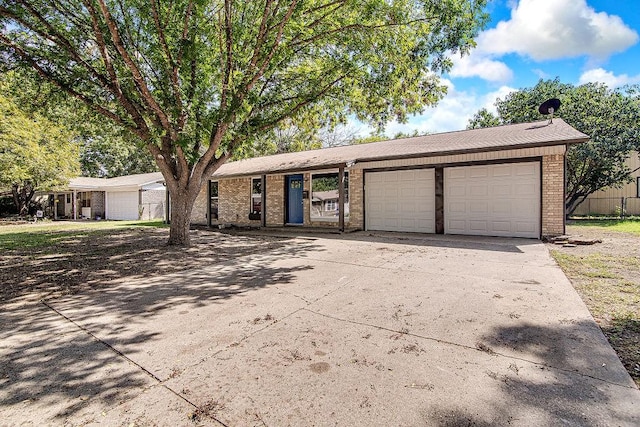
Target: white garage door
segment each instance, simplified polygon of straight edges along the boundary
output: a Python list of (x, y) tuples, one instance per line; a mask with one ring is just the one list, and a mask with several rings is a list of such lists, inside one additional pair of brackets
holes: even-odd
[(366, 229), (371, 230), (413, 232), (435, 233), (435, 178), (434, 169), (419, 169), (411, 170), (376, 172), (369, 172), (365, 174), (365, 215)]
[(444, 174), (445, 226), (445, 234), (460, 234), (540, 238), (540, 166), (539, 162), (505, 164), (445, 168)]
[(138, 220), (139, 215), (138, 211), (139, 201), (139, 195), (138, 191), (127, 191), (123, 192), (106, 192), (106, 218), (114, 220)]

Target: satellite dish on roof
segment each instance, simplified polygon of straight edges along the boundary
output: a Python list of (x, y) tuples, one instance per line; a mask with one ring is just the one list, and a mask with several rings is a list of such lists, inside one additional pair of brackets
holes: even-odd
[(553, 99), (549, 99), (540, 105), (538, 110), (540, 114), (546, 115), (550, 115), (550, 123), (552, 123), (553, 115), (554, 112), (558, 111), (561, 104), (560, 100), (556, 98), (551, 98)]

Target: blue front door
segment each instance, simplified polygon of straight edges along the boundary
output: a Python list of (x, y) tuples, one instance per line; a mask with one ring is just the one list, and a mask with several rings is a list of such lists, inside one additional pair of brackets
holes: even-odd
[(285, 178), (287, 178), (287, 223), (294, 224), (303, 224), (303, 175), (290, 175)]

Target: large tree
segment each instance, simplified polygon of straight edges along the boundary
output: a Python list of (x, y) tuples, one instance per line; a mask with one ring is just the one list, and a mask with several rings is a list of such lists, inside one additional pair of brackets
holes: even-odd
[(447, 89), (439, 83), (438, 74), (451, 68), (450, 52), (467, 51), (473, 44), (473, 39), (486, 20), (483, 0), (73, 0), (4, 0), (0, 5), (0, 60), (5, 67), (26, 66), (139, 138), (153, 156), (166, 181), (171, 197), (171, 223), (169, 244), (188, 245), (191, 210), (204, 181), (243, 144), (250, 144), (284, 120), (299, 122), (314, 116), (321, 126), (344, 121), (350, 116), (381, 126), (392, 119), (405, 120), (406, 116), (438, 101)]
[(139, 173), (153, 172), (158, 170), (155, 162), (141, 142), (139, 138), (109, 120), (93, 113), (81, 102), (45, 80), (40, 80), (33, 70), (15, 70), (0, 74), (0, 93), (14, 101), (26, 115), (34, 114), (59, 124), (69, 130), (80, 147), (80, 162), (82, 175), (90, 177), (111, 177)]
[(48, 191), (67, 184), (69, 179), (79, 173), (78, 148), (67, 129), (51, 122), (39, 115), (30, 115), (23, 111), (10, 99), (0, 94), (0, 188), (11, 193), (19, 215), (26, 215), (30, 204), (36, 191)]
[(538, 106), (547, 99), (554, 98), (560, 99), (562, 105), (554, 115), (560, 117), (573, 127), (590, 136), (590, 142), (570, 146), (567, 156), (567, 180), (566, 203), (567, 214), (571, 214), (588, 195), (607, 187), (618, 187), (632, 180), (626, 161), (633, 152), (640, 151), (640, 99), (637, 86), (611, 90), (602, 84), (592, 83), (577, 86), (562, 83), (557, 79), (553, 80), (540, 80), (536, 86), (511, 93), (504, 98), (496, 100), (497, 115), (481, 108), (469, 122), (469, 128), (485, 127), (503, 124), (519, 123), (545, 119), (538, 111)]

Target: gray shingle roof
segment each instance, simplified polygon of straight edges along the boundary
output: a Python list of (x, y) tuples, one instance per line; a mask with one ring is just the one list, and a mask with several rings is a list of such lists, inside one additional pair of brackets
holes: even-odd
[(487, 128), (450, 132), (357, 145), (344, 146), (261, 157), (225, 163), (212, 176), (223, 177), (264, 174), (328, 167), (336, 167), (345, 163), (393, 159), (409, 157), (426, 157), (447, 154), (455, 154), (506, 149), (547, 146), (585, 142), (589, 137), (573, 128), (561, 119), (555, 117), (551, 125), (547, 121), (509, 125)]

